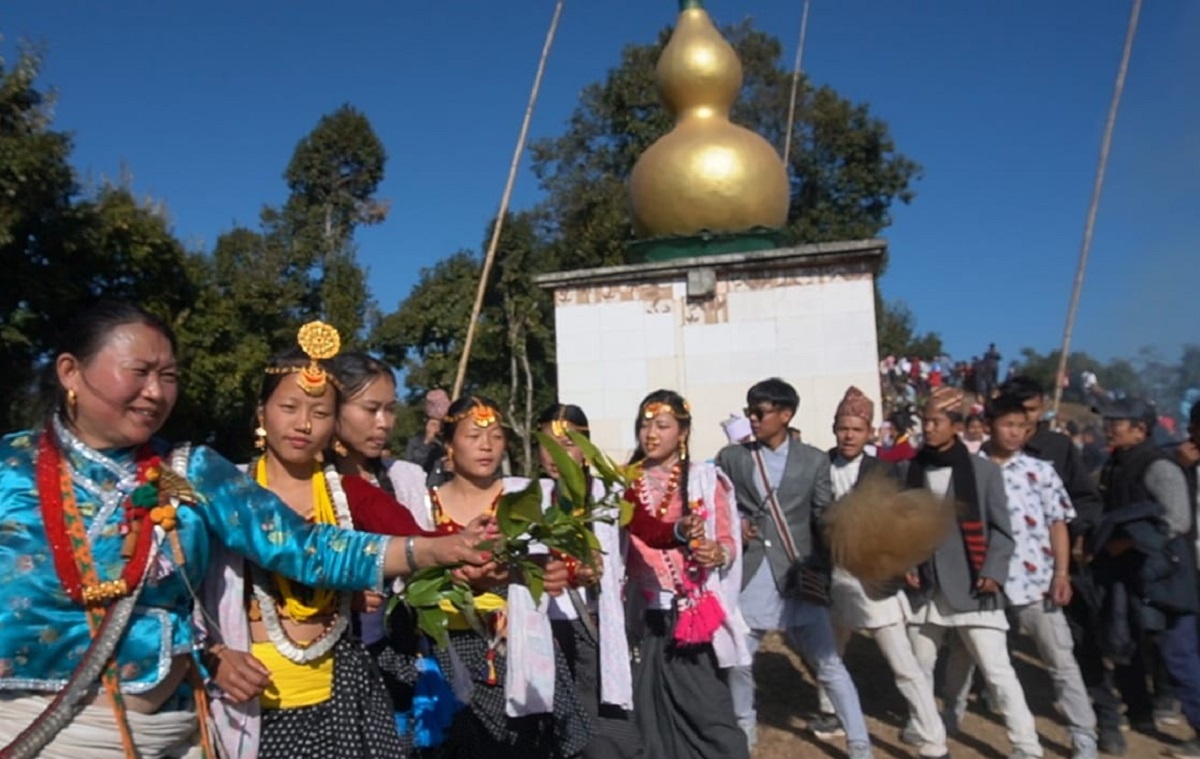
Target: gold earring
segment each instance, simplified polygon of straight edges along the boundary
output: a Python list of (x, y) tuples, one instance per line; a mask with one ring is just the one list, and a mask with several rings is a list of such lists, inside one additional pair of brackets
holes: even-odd
[(66, 404), (68, 417), (73, 421), (77, 415), (77, 402), (78, 404), (77, 393), (72, 388), (66, 391)]
[(686, 460), (688, 456), (688, 448), (686, 439), (682, 439), (680, 443), (679, 450), (679, 459)]
[(263, 417), (261, 413), (258, 416), (258, 425), (254, 431), (255, 439), (255, 448), (260, 451), (265, 450), (267, 439), (267, 431), (265, 430)]
[(346, 457), (349, 452), (343, 442), (335, 438), (332, 445), (333, 451), (339, 456)]

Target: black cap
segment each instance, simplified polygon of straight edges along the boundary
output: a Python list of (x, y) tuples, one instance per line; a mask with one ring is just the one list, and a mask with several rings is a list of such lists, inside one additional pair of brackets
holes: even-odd
[(1122, 420), (1141, 421), (1152, 423), (1156, 421), (1158, 416), (1156, 408), (1152, 403), (1136, 397), (1124, 397), (1105, 402), (1093, 408), (1095, 412), (1107, 420)]

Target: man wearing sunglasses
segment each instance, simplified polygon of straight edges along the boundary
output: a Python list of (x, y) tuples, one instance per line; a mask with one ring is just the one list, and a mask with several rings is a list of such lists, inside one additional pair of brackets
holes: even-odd
[[(846, 733), (849, 759), (868, 759), (872, 756), (867, 729), (856, 688), (837, 651), (828, 606), (830, 562), (820, 538), (820, 517), (832, 500), (830, 461), (826, 453), (794, 438), (789, 426), (798, 408), (800, 399), (793, 386), (776, 377), (755, 384), (748, 392), (746, 414), (751, 423), (754, 440), (725, 447), (717, 457), (718, 466), (731, 478), (747, 538), (743, 553), (743, 584), (740, 606), (751, 631), (747, 646), (755, 653), (767, 631), (783, 629), (792, 645), (800, 652), (831, 699), (834, 710)], [(730, 685), (738, 720), (752, 747), (756, 737), (753, 667), (734, 667), (730, 672)]]

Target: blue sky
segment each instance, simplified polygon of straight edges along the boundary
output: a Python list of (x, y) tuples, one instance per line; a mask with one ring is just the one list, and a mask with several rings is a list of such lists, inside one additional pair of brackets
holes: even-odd
[[(261, 205), (284, 200), (283, 171), (295, 145), (323, 114), (348, 101), (368, 114), (391, 156), (381, 194), (394, 204), (387, 223), (360, 233), (360, 254), (381, 307), (390, 311), (407, 294), (422, 268), (463, 247), (479, 249), (486, 221), (495, 213), (553, 1), (549, 0), (414, 2), (371, 0), (339, 5), (309, 0), (84, 3), (67, 0), (8, 0), (0, 10), (6, 58), (20, 36), (48, 45), (42, 84), (58, 90), (57, 126), (75, 135), (74, 163), (85, 178), (131, 174), (136, 191), (166, 201), (177, 234), (191, 246), (207, 248), (234, 223), (254, 224)], [(925, 167), (913, 204), (895, 208), (884, 294), (908, 301), (923, 328), (939, 329), (953, 354), (966, 357), (994, 340), (1009, 357), (1026, 344), (1045, 350), (1059, 343), (1101, 136), (1129, 11), (1125, 0), (982, 2), (955, 0), (813, 0), (804, 64), (809, 76), (870, 107), (889, 123), (899, 148)], [(1144, 7), (1118, 126), (1076, 334), (1076, 347), (1107, 358), (1153, 343), (1173, 356), (1182, 342), (1197, 341), (1194, 285), (1200, 237), (1200, 3), (1191, 0), (1150, 0)], [(673, 0), (568, 0), (533, 126), (533, 137), (560, 134), (581, 90), (617, 63), (622, 45), (649, 41), (676, 16)], [(706, 7), (719, 23), (748, 18), (785, 41), (790, 66), (802, 0), (709, 0)], [(526, 160), (514, 196), (515, 209), (535, 203), (539, 192)]]

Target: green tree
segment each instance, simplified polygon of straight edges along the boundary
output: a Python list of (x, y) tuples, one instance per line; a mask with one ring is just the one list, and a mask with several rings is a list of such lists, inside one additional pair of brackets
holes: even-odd
[(235, 460), (245, 460), (252, 452), (254, 417), (263, 370), (272, 355), (295, 345), (297, 327), (313, 315), (308, 310), (313, 284), (309, 278), (309, 261), (275, 238), (240, 226), (220, 236), (211, 255), (193, 255), (188, 262), (191, 279), (197, 287), (196, 306), (182, 314), (179, 322), (180, 360), (186, 387), (171, 421), (170, 432), (178, 438), (203, 441)]
[(357, 347), (367, 324), (376, 318), (366, 284), (366, 274), (357, 263), (353, 235), (358, 226), (378, 224), (386, 218), (389, 203), (374, 196), (383, 177), (387, 155), (367, 117), (349, 105), (345, 105), (322, 117), (314, 129), (297, 144), (284, 176), (291, 194), (278, 217), (270, 225), (273, 235), (284, 236), (298, 254), (310, 257), (316, 272), (315, 311), (341, 331), (348, 346)]
[(0, 432), (28, 423), (29, 397), (35, 382), (35, 364), (50, 346), (55, 321), (68, 313), (70, 297), (59, 300), (54, 297), (54, 281), (65, 274), (71, 284), (80, 273), (68, 268), (64, 240), (78, 224), (72, 199), (78, 190), (68, 160), (71, 149), (69, 136), (51, 129), (53, 102), (35, 87), (42, 59), (30, 49), (21, 49), (13, 66), (0, 57), (0, 269), (5, 273), (0, 279), (0, 367)]
[(877, 320), (878, 347), (880, 356), (931, 358), (943, 354), (943, 345), (940, 337), (936, 332), (916, 333), (916, 319), (907, 304), (902, 301), (884, 302), (877, 297)]
[(35, 86), (42, 61), (34, 52), (23, 48), (11, 70), (0, 59), (0, 271), (0, 366), (0, 430), (35, 423), (38, 409), (30, 401), (38, 371), (46, 365), (59, 341), (59, 332), (79, 310), (99, 296), (137, 301), (171, 322), (192, 303), (196, 292), (187, 274), (185, 249), (172, 233), (161, 205), (136, 197), (128, 186), (104, 183), (88, 195), (81, 195), (68, 161), (72, 144), (66, 135), (51, 128), (51, 101)]

